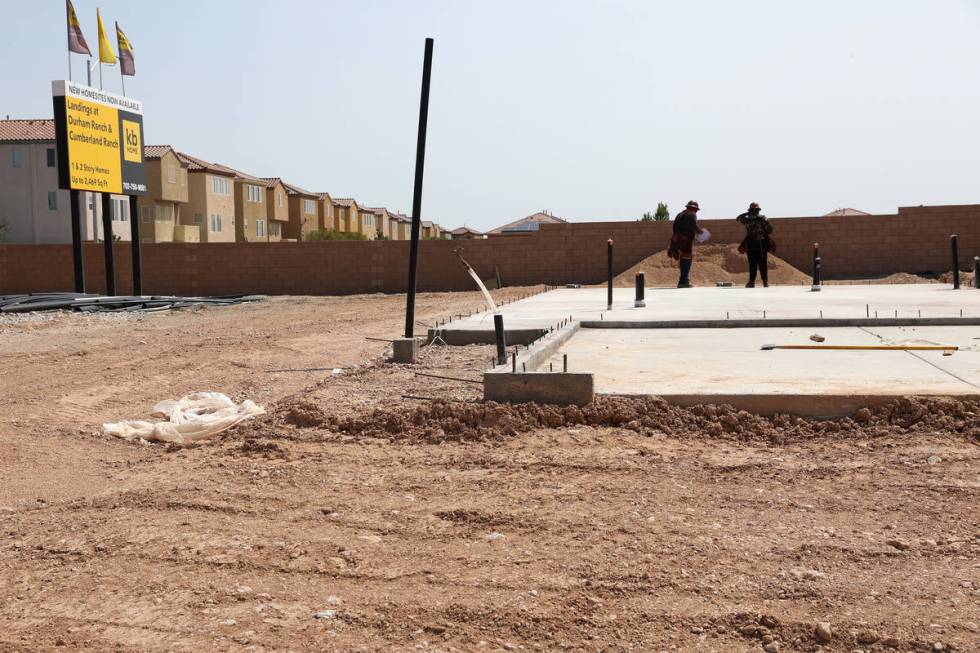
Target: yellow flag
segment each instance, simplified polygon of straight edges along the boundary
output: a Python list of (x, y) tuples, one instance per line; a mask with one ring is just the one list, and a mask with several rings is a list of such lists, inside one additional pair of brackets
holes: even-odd
[(97, 11), (99, 50), (99, 59), (101, 63), (114, 64), (117, 62), (116, 56), (111, 46), (110, 40), (106, 32), (99, 9)]

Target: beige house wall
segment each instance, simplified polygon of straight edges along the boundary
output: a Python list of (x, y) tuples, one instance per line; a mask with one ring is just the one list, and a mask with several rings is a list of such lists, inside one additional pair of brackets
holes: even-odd
[(282, 183), (278, 183), (266, 189), (267, 220), (267, 241), (272, 242), (277, 242), (285, 238), (288, 227), (289, 209), (287, 192)]
[[(235, 223), (234, 180), (230, 177), (210, 174), (203, 171), (193, 171), (188, 174), (188, 202), (182, 216), (183, 224), (195, 224), (200, 228), (200, 242), (236, 242)], [(211, 178), (216, 176), (227, 180), (229, 191), (227, 195), (215, 193)], [(220, 217), (220, 231), (211, 231), (211, 215)]]
[[(235, 179), (234, 184), (235, 226), (236, 242), (268, 242), (268, 223), (265, 187), (263, 183), (244, 179)], [(258, 201), (249, 200), (249, 187), (259, 187)], [(257, 233), (257, 227), (258, 221), (262, 221), (266, 228), (263, 236), (259, 237)]]
[[(289, 221), (287, 231), (288, 237), (303, 241), (307, 235), (318, 228), (318, 221), (317, 198), (313, 196), (293, 194), (289, 198)], [(307, 211), (305, 205), (307, 201), (313, 202), (312, 211)]]
[(317, 201), (318, 213), (318, 229), (325, 230), (339, 230), (337, 223), (337, 208), (329, 198), (325, 198)]

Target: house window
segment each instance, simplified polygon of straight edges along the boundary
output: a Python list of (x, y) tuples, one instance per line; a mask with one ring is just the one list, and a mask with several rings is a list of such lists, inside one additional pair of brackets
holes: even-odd
[(229, 183), (227, 178), (212, 176), (212, 190), (214, 194), (221, 195), (229, 195)]
[(248, 201), (256, 203), (262, 203), (262, 191), (261, 187), (252, 185), (247, 185), (247, 191)]
[(260, 220), (256, 220), (256, 231), (258, 237), (265, 237), (265, 220), (258, 219)]
[(149, 223), (151, 219), (151, 206), (142, 206), (142, 223)]
[(173, 165), (168, 165), (168, 183), (176, 183), (176, 167)]
[(283, 206), (283, 195), (280, 191), (277, 194), (277, 203), (280, 208)]
[(333, 206), (331, 205), (327, 205), (326, 210), (326, 214), (328, 218), (332, 218), (333, 216)]
[(47, 194), (48, 208), (49, 210), (56, 211), (58, 207), (57, 204), (58, 195), (57, 191), (49, 191)]
[(113, 198), (111, 202), (111, 220), (124, 222), (129, 220), (129, 203), (128, 199), (119, 199)]
[(269, 226), (269, 231), (271, 236), (276, 236), (277, 238), (280, 234), (280, 225), (276, 222), (271, 222)]
[(173, 221), (173, 207), (168, 204), (157, 204), (155, 207), (155, 218), (156, 222), (163, 222), (165, 223)]
[(47, 167), (56, 167), (56, 152), (54, 148), (47, 148), (46, 151)]
[(365, 215), (364, 218), (364, 225), (367, 226), (373, 226), (373, 216), (369, 215)]
[(12, 168), (18, 168), (22, 167), (22, 154), (20, 148), (12, 148)]
[(315, 213), (315, 202), (312, 200), (304, 200), (304, 212), (310, 214)]
[(203, 214), (197, 213), (196, 213), (194, 218), (195, 222), (195, 224), (199, 225), (203, 225), (204, 221), (204, 217)]
[(222, 229), (222, 220), (220, 215), (216, 214), (210, 214), (210, 232), (220, 232)]

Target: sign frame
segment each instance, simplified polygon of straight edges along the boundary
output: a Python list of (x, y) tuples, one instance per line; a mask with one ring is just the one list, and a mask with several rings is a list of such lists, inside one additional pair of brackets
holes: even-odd
[(55, 80), (52, 84), (59, 189), (136, 196), (147, 194), (147, 178), (144, 163), (143, 106), (139, 100), (118, 95), (71, 81)]

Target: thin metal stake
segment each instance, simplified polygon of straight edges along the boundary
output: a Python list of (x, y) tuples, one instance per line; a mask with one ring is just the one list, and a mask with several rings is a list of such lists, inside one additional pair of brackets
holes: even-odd
[(567, 373), (568, 369), (568, 358), (567, 353), (563, 355), (563, 371)]
[(517, 367), (516, 369), (517, 354), (516, 349), (512, 354), (512, 372), (516, 374)]

